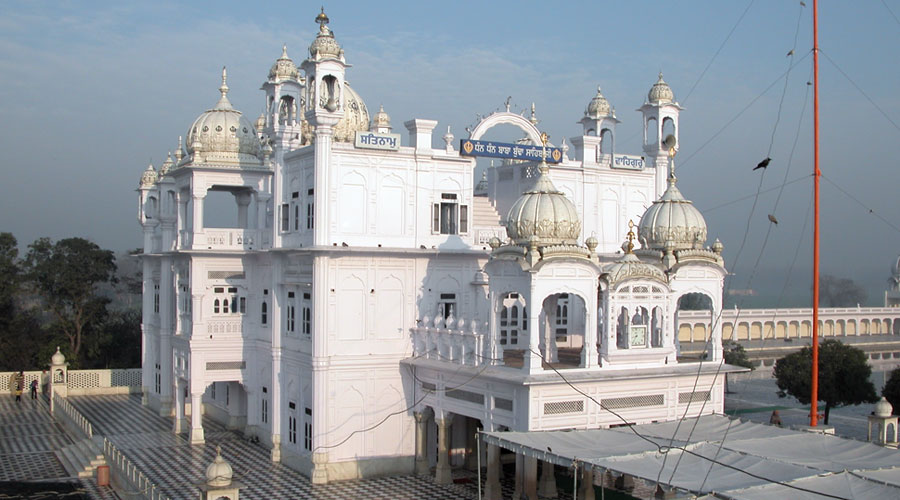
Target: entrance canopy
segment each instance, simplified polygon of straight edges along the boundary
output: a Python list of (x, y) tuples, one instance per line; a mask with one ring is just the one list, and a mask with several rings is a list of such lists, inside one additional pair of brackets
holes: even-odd
[(728, 499), (801, 498), (842, 498), (867, 499), (900, 498), (900, 452), (869, 443), (730, 419), (718, 414), (677, 421), (608, 429), (536, 432), (482, 432), (483, 442), (563, 466), (589, 467), (628, 475), (665, 486), (695, 494)]

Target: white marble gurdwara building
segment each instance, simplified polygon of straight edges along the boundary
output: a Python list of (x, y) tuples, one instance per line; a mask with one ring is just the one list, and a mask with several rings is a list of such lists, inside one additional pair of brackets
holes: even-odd
[[(689, 293), (706, 295), (714, 318), (720, 310), (725, 269), (719, 241), (707, 247), (707, 228), (701, 213), (679, 193), (673, 173), (681, 107), (660, 74), (639, 110), (645, 135), (641, 156), (623, 156), (615, 153), (616, 113), (599, 90), (579, 118), (581, 133), (553, 148), (531, 117), (505, 111), (488, 115), (459, 143), (449, 134), (433, 138), (438, 121), (418, 118), (403, 122), (408, 134), (396, 134), (384, 109), (374, 114), (346, 81), (352, 70), (323, 13), (318, 34), (298, 68), (284, 49), (262, 84), (266, 112), (253, 122), (230, 104), (224, 69), (217, 102), (193, 122), (175, 152), (158, 170), (149, 165), (139, 181), (139, 220), (143, 230), (143, 380), (145, 404), (175, 419), (175, 432), (189, 432), (191, 443), (205, 442), (200, 411), (257, 438), (271, 449), (271, 458), (308, 473), (314, 482), (435, 469), (438, 482), (450, 481), (450, 467), (475, 462), (474, 430), (538, 430), (604, 427), (723, 412), (723, 375), (720, 327), (713, 321), (705, 361), (679, 359), (675, 327), (680, 298)], [(525, 137), (512, 149), (554, 151), (554, 162), (512, 158), (476, 177), (476, 160), (458, 149), (483, 148), (485, 133), (500, 124), (520, 127)], [(224, 213), (234, 217), (225, 227), (210, 227)], [(231, 209), (207, 204), (225, 198)], [(496, 463), (497, 450), (488, 450), (487, 463)]]

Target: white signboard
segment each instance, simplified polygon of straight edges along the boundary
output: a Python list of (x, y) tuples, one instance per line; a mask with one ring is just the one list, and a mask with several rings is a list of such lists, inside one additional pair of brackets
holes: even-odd
[(368, 132), (356, 132), (355, 141), (355, 147), (360, 148), (399, 151), (401, 139), (401, 134)]
[(611, 166), (613, 168), (633, 170), (642, 170), (645, 165), (644, 157), (632, 155), (613, 155), (613, 158)]

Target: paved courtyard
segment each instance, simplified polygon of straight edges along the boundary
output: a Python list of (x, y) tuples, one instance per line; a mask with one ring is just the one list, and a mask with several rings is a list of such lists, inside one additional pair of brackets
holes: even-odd
[[(89, 497), (102, 500), (119, 498), (108, 487), (97, 487), (94, 479), (79, 479), (68, 474), (54, 451), (73, 443), (60, 426), (50, 415), (47, 399), (43, 397), (33, 401), (25, 393), (21, 402), (16, 403), (13, 396), (3, 393), (0, 397), (0, 483), (18, 483), (22, 482), (46, 484), (49, 491), (53, 489), (54, 483), (70, 483)], [(6, 491), (4, 486), (0, 484), (0, 497), (11, 494), (14, 488)]]
[(163, 493), (173, 499), (194, 498), (199, 494), (196, 485), (204, 479), (206, 467), (213, 461), (216, 446), (221, 445), (223, 457), (233, 466), (234, 478), (245, 485), (240, 494), (242, 499), (318, 499), (322, 500), (429, 499), (471, 499), (477, 497), (476, 486), (471, 482), (447, 485), (436, 485), (431, 478), (411, 475), (314, 485), (299, 473), (285, 466), (269, 461), (269, 450), (258, 444), (251, 443), (208, 418), (204, 418), (206, 445), (192, 446), (188, 443), (186, 434), (176, 435), (172, 432), (172, 419), (160, 417), (141, 405), (139, 396), (110, 396), (70, 397), (70, 402), (92, 422), (95, 434), (104, 435), (160, 488)]

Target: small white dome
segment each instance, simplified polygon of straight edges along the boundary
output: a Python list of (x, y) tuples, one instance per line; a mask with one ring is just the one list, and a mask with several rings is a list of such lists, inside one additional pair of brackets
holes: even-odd
[(66, 359), (65, 357), (60, 351), (59, 347), (58, 346), (56, 352), (52, 355), (51, 359), (51, 363), (54, 365), (61, 365), (65, 364)]
[(564, 194), (556, 189), (549, 177), (549, 168), (546, 163), (541, 163), (539, 170), (539, 176), (532, 189), (524, 192), (511, 207), (508, 213), (506, 227), (508, 236), (517, 244), (527, 246), (534, 240), (538, 246), (564, 244), (575, 244), (581, 233), (581, 222), (576, 207)]
[(596, 119), (610, 115), (611, 107), (607, 99), (603, 95), (599, 86), (596, 95), (591, 100), (585, 112), (585, 116)]
[(219, 89), (221, 96), (215, 107), (201, 114), (190, 127), (187, 134), (187, 150), (190, 155), (198, 149), (208, 161), (241, 162), (249, 162), (258, 163), (258, 157), (260, 144), (255, 127), (240, 111), (234, 109), (227, 97), (228, 89), (226, 71), (223, 67), (222, 78), (222, 84)]
[(661, 71), (658, 77), (658, 81), (652, 86), (648, 94), (648, 101), (652, 104), (662, 104), (671, 103), (675, 101), (674, 93), (667, 83), (663, 79), (663, 75)]
[(287, 53), (285, 44), (280, 58), (276, 60), (272, 67), (270, 69), (268, 76), (268, 81), (275, 83), (287, 80), (299, 81), (300, 74), (296, 65)]
[(888, 402), (886, 398), (882, 396), (880, 400), (875, 404), (874, 415), (878, 417), (890, 417), (893, 412), (893, 408), (890, 402)]
[(381, 105), (379, 111), (373, 116), (370, 128), (384, 128), (391, 129), (391, 119), (389, 115), (384, 111), (383, 105)]
[(233, 471), (231, 466), (225, 461), (221, 455), (221, 450), (219, 446), (216, 447), (217, 454), (213, 462), (208, 467), (206, 471), (207, 483), (209, 486), (220, 487), (228, 486), (232, 484)]
[(152, 164), (148, 164), (147, 169), (142, 173), (140, 181), (140, 187), (152, 187), (156, 182), (158, 178), (158, 175)]
[(639, 227), (638, 238), (643, 248), (655, 249), (664, 251), (697, 248), (701, 248), (706, 241), (707, 235), (707, 226), (701, 213), (690, 201), (685, 199), (676, 186), (676, 179), (673, 174), (668, 180), (668, 188), (659, 200), (654, 201), (642, 216)]

